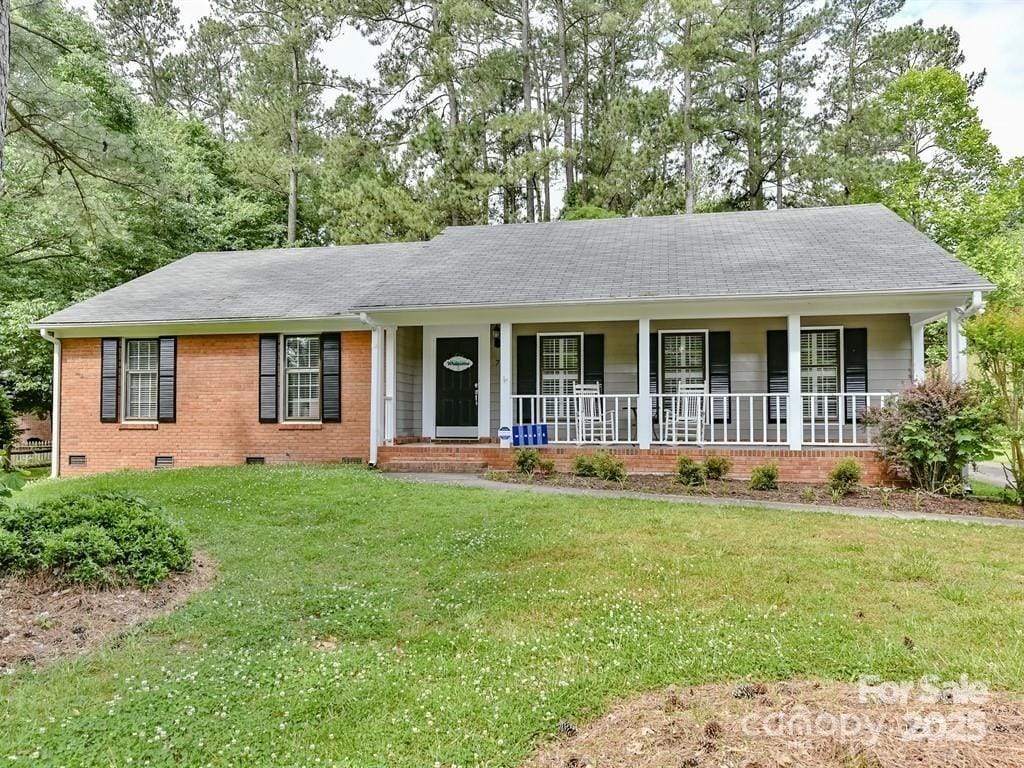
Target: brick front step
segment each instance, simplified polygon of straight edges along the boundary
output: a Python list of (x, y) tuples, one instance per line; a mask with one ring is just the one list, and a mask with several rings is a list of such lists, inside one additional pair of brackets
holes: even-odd
[(423, 457), (421, 458), (394, 458), (380, 464), (382, 469), (389, 472), (417, 472), (440, 473), (478, 473), (488, 468), (487, 462), (482, 460), (472, 460), (438, 457)]

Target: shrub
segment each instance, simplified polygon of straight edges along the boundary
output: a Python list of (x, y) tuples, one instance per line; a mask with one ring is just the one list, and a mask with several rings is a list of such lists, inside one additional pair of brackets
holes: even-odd
[(858, 462), (852, 458), (847, 458), (839, 461), (829, 473), (828, 488), (833, 495), (841, 497), (849, 494), (861, 480), (861, 468)]
[(22, 570), (25, 565), (25, 555), (20, 536), (11, 531), (0, 528), (0, 573), (15, 572)]
[(720, 480), (726, 477), (732, 467), (731, 461), (727, 457), (715, 455), (707, 457), (704, 463), (704, 468), (707, 478), (713, 480)]
[(5, 392), (0, 387), (0, 470), (5, 472), (11, 470), (10, 450), (20, 434), (15, 413)]
[(706, 468), (687, 456), (680, 456), (677, 462), (677, 473), (678, 481), (682, 484), (691, 487), (700, 486), (704, 485), (707, 477)]
[(998, 440), (997, 419), (993, 409), (974, 388), (940, 379), (932, 379), (911, 387), (879, 408), (868, 409), (863, 416), (864, 423), (874, 426), (879, 453), (890, 467), (916, 487), (932, 492), (956, 493), (962, 491), (962, 471), (971, 463), (991, 458)]
[(753, 490), (764, 491), (778, 489), (778, 466), (773, 462), (755, 467), (752, 471), (748, 486)]
[(596, 468), (593, 457), (581, 454), (574, 457), (572, 467), (572, 473), (577, 476), (582, 477), (593, 477), (597, 476)]
[(623, 461), (609, 453), (600, 451), (593, 456), (593, 465), (596, 476), (601, 479), (608, 481), (622, 482), (626, 477), (625, 465)]
[[(70, 495), (34, 506), (0, 509), (0, 529), (18, 538), (19, 563), (0, 561), (0, 574), (17, 570), (47, 568), (54, 569), (63, 581), (89, 584), (134, 581), (146, 588), (167, 577), (170, 573), (188, 570), (192, 560), (192, 552), (182, 531), (142, 500), (121, 494)], [(8, 543), (11, 553), (16, 550)]]
[(553, 461), (542, 459), (538, 451), (532, 448), (520, 448), (515, 451), (514, 460), (514, 465), (519, 473), (531, 475), (539, 470), (546, 471), (553, 469)]

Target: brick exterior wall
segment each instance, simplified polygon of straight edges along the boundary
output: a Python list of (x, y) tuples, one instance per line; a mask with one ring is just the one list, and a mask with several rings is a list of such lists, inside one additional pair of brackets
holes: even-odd
[[(655, 447), (645, 451), (629, 447), (610, 447), (605, 450), (621, 458), (629, 473), (673, 473), (680, 455), (687, 455), (700, 462), (709, 455), (726, 455), (733, 461), (730, 477), (747, 479), (755, 466), (772, 461), (778, 464), (780, 481), (819, 483), (826, 480), (829, 472), (840, 459), (854, 457), (862, 466), (862, 482), (869, 485), (894, 482), (873, 449), (806, 449), (801, 451), (773, 448), (693, 448)], [(495, 469), (512, 469), (514, 450), (484, 444), (480, 445), (392, 446), (379, 448), (378, 461), (383, 469), (457, 471), (460, 463), (473, 468), (480, 464)], [(537, 448), (542, 457), (553, 459), (558, 471), (569, 471), (575, 455), (595, 453), (596, 447), (549, 446)]]
[[(342, 422), (319, 425), (260, 424), (258, 410), (258, 334), (179, 336), (177, 355), (177, 423), (145, 424), (106, 424), (99, 421), (100, 357), (99, 338), (62, 340), (60, 475), (81, 475), (124, 468), (153, 469), (156, 455), (173, 455), (175, 467), (241, 464), (247, 456), (264, 456), (267, 463), (302, 462), (338, 462), (347, 457), (368, 461), (370, 384), (370, 331), (342, 332), (341, 354)], [(68, 457), (72, 454), (86, 455), (86, 466), (69, 466)]]

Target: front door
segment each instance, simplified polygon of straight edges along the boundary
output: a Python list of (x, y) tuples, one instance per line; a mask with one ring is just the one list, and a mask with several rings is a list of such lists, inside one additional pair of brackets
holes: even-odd
[(436, 437), (478, 437), (478, 339), (474, 337), (459, 338), (437, 338), (436, 345)]

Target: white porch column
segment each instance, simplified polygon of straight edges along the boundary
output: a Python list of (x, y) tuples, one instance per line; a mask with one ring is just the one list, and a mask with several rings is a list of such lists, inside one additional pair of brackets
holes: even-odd
[(639, 343), (638, 356), (638, 379), (637, 430), (639, 446), (642, 449), (649, 449), (652, 441), (653, 419), (652, 401), (650, 390), (650, 318), (643, 318), (638, 320)]
[(385, 344), (384, 363), (385, 375), (384, 396), (385, 400), (384, 417), (384, 444), (393, 445), (395, 437), (397, 413), (396, 415), (397, 363), (397, 326), (388, 326), (384, 328), (385, 338)]
[(926, 372), (925, 363), (925, 323), (911, 323), (912, 357), (912, 378), (915, 383), (919, 383), (924, 381)]
[(383, 346), (381, 338), (383, 330), (380, 326), (373, 326), (371, 332), (371, 371), (370, 394), (370, 436), (369, 461), (370, 465), (376, 465), (381, 433), (382, 399)]
[(787, 319), (788, 361), (787, 377), (788, 385), (787, 429), (789, 440), (789, 446), (791, 450), (801, 450), (803, 437), (803, 412), (801, 392), (801, 315), (789, 315)]
[[(512, 326), (510, 322), (504, 322), (500, 324), (499, 349), (499, 395), (500, 399), (499, 434), (506, 428), (511, 428), (513, 417), (512, 390)], [(502, 438), (500, 442), (501, 447), (506, 448), (511, 447), (512, 441), (507, 438)]]
[(964, 339), (961, 328), (961, 313), (956, 310), (952, 310), (947, 313), (948, 368), (950, 380), (956, 383), (963, 382), (966, 378), (966, 360)]

